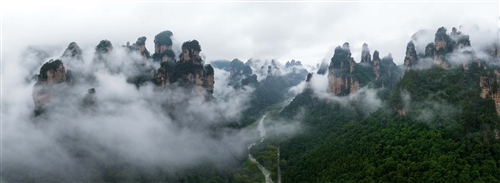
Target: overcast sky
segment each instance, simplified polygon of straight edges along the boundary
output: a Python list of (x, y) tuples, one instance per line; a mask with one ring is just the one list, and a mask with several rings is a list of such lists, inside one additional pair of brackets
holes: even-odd
[[(434, 34), (438, 27), (444, 26), (450, 31), (453, 26), (476, 24), (481, 30), (496, 30), (499, 26), (499, 3), (494, 1), (481, 3), (447, 2), (434, 3), (426, 2), (361, 2), (355, 3), (337, 2), (188, 2), (23, 2), (2, 2), (2, 62), (10, 62), (29, 45), (45, 45), (66, 47), (70, 42), (75, 41), (82, 47), (94, 47), (103, 39), (109, 39), (114, 46), (124, 45), (127, 41), (134, 42), (141, 36), (147, 36), (147, 49), (154, 53), (153, 39), (155, 35), (164, 30), (171, 30), (174, 35), (174, 43), (181, 44), (185, 41), (195, 39), (199, 41), (207, 61), (238, 58), (244, 61), (250, 58), (276, 59), (283, 63), (291, 59), (299, 60), (308, 64), (317, 64), (324, 58), (330, 59), (336, 46), (349, 42), (351, 46), (351, 51), (356, 62), (360, 60), (361, 45), (366, 42), (372, 52), (378, 49), (382, 57), (391, 52), (395, 62), (399, 65), (403, 63), (405, 48), (412, 35), (420, 29), (430, 29)], [(471, 36), (471, 45), (475, 39)]]

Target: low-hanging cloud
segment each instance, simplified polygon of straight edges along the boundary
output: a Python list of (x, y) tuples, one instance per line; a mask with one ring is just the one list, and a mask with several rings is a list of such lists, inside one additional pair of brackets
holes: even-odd
[[(247, 151), (246, 146), (254, 137), (252, 130), (245, 129), (239, 130), (228, 128), (212, 128), (238, 121), (243, 110), (247, 108), (249, 96), (253, 90), (235, 90), (222, 80), (229, 73), (216, 69), (214, 100), (208, 101), (194, 95), (181, 87), (167, 91), (157, 91), (155, 84), (149, 83), (138, 87), (127, 82), (127, 78), (134, 75), (133, 64), (141, 57), (127, 52), (122, 48), (116, 46), (108, 58), (108, 65), (95, 67), (92, 61), (93, 53), (85, 53), (93, 50), (84, 48), (84, 64), (69, 64), (75, 60), (62, 60), (67, 69), (87, 73), (93, 71), (96, 82), (92, 83), (81, 82), (71, 86), (64, 84), (55, 85), (53, 89), (59, 91), (45, 106), (46, 112), (37, 117), (33, 115), (34, 106), (32, 95), (34, 81), (26, 82), (23, 79), (30, 74), (21, 63), (14, 61), (20, 57), (10, 56), (5, 63), (4, 76), (10, 79), (3, 83), (5, 90), (2, 101), (3, 131), (2, 141), (3, 145), (3, 170), (31, 172), (32, 176), (54, 175), (61, 176), (65, 181), (70, 181), (77, 177), (81, 177), (92, 169), (92, 163), (82, 163), (83, 159), (97, 162), (104, 161), (147, 167), (156, 166), (171, 170), (180, 170), (194, 166), (204, 162), (233, 162), (237, 159), (245, 156)], [(89, 88), (95, 88), (97, 98), (95, 107), (91, 110), (82, 108), (82, 101)], [(49, 58), (58, 58), (62, 52), (56, 52)]]
[(314, 96), (319, 99), (326, 100), (338, 103), (342, 105), (350, 107), (355, 106), (360, 106), (365, 114), (369, 114), (379, 108), (382, 104), (381, 100), (377, 94), (379, 89), (370, 88), (369, 86), (360, 87), (357, 91), (346, 96), (337, 96), (329, 92), (328, 93), (329, 82), (327, 73), (323, 75), (319, 74), (316, 74), (311, 78), (309, 87), (313, 88)]

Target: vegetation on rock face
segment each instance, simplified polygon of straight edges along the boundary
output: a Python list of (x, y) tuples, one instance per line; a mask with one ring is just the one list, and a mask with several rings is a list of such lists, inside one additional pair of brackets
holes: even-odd
[(52, 59), (42, 65), (41, 70), (40, 68), (39, 81), (42, 82), (47, 81), (48, 77), (47, 72), (49, 71), (54, 72), (62, 65), (63, 65), (62, 61), (58, 59), (54, 60)]
[[(308, 124), (308, 135), (294, 137), (281, 143), (280, 152), (288, 164), (283, 174), (283, 182), (343, 182), (347, 181), (364, 182), (380, 181), (385, 182), (415, 182), (466, 181), (498, 182), (500, 178), (498, 162), (500, 162), (500, 141), (495, 139), (495, 129), (498, 129), (500, 120), (496, 111), (494, 102), (490, 99), (480, 98), (479, 77), (488, 72), (486, 68), (472, 63), (467, 71), (460, 67), (447, 70), (436, 65), (427, 70), (408, 70), (392, 91), (383, 107), (365, 118), (354, 110), (342, 112), (343, 108), (329, 109), (319, 102), (315, 104), (311, 95), (305, 91), (297, 96), (282, 113), (285, 116), (301, 108), (305, 110), (304, 123)], [(396, 113), (404, 109), (404, 113)]]
[[(282, 182), (482, 182), (500, 182), (500, 141), (498, 135), (500, 120), (496, 110), (495, 102), (490, 97), (498, 92), (499, 86), (495, 68), (482, 60), (457, 67), (445, 68), (436, 65), (426, 69), (410, 69), (405, 72), (395, 64), (390, 54), (380, 60), (378, 51), (374, 51), (373, 58), (363, 57), (363, 63), (355, 63), (352, 59), (348, 43), (337, 47), (329, 65), (322, 64), (317, 74), (324, 74), (332, 70), (334, 75), (363, 87), (375, 89), (377, 99), (383, 101), (378, 109), (367, 112), (363, 105), (369, 102), (350, 98), (351, 91), (344, 88), (337, 98), (340, 102), (319, 97), (309, 85), (314, 76), (304, 70), (295, 70), (302, 63), (294, 60), (285, 64), (286, 68), (292, 69), (288, 75), (281, 75), (278, 65), (273, 59), (270, 64), (262, 66), (261, 70), (251, 70), (251, 61), (244, 63), (238, 60), (214, 62), (204, 66), (198, 54), (201, 49), (199, 41), (186, 41), (182, 46), (183, 51), (177, 62), (174, 52), (169, 48), (153, 56), (161, 64), (156, 75), (151, 75), (151, 68), (142, 63), (135, 66), (142, 73), (128, 79), (138, 87), (149, 80), (160, 86), (177, 82), (179, 86), (200, 85), (213, 93), (214, 66), (231, 71), (230, 85), (242, 88), (249, 86), (255, 89), (250, 97), (249, 108), (244, 111), (240, 123), (231, 123), (223, 127), (243, 128), (255, 122), (272, 106), (283, 101), (289, 88), (307, 80), (306, 87), (275, 117), (288, 121), (301, 119), (301, 133), (277, 135), (276, 131), (269, 130), (267, 139), (250, 149), (251, 154), (265, 167), (271, 171), (271, 179), (278, 181), (277, 169), (281, 169)], [(265, 179), (256, 164), (243, 157), (234, 157), (237, 162), (228, 163), (200, 162), (195, 166), (180, 170), (173, 170), (163, 167), (149, 167), (145, 169), (119, 161), (117, 157), (96, 161), (86, 161), (93, 158), (76, 148), (74, 153), (82, 167), (94, 167), (86, 172), (73, 172), (60, 168), (59, 174), (48, 175), (42, 180), (52, 182), (61, 181), (62, 174), (72, 174), (83, 179), (76, 181), (136, 182), (261, 182)], [(438, 29), (434, 43), (427, 44), (424, 58), (433, 58), (436, 54), (442, 58), (456, 49), (456, 44), (470, 46), (469, 37), (453, 31), (457, 41), (442, 28)], [(6, 180), (27, 181), (36, 181), (40, 172), (27, 172), (12, 169), (5, 172)], [(38, 85), (48, 80), (47, 72), (57, 70), (62, 64), (62, 60), (51, 60), (43, 65), (38, 76)], [(155, 45), (172, 46), (172, 32), (164, 31), (155, 36)], [(84, 108), (92, 108), (96, 103), (93, 87), (83, 99)], [(96, 48), (96, 53), (106, 53), (113, 47), (109, 41), (103, 39)], [(418, 57), (415, 51), (410, 49), (412, 67), (418, 64)], [(488, 97), (481, 98), (481, 89), (488, 87)], [(268, 72), (266, 77), (259, 82), (257, 74)], [(79, 47), (71, 44), (71, 56)], [(146, 37), (138, 39), (137, 46), (144, 43)], [(70, 139), (72, 145), (82, 145), (76, 140)], [(216, 131), (222, 127), (218, 126), (210, 130)], [(363, 45), (364, 51), (368, 51), (367, 45)], [(489, 86), (479, 86), (486, 82)], [(412, 42), (408, 47), (414, 47)], [(201, 84), (195, 79), (201, 79)]]
[(83, 61), (82, 58), (82, 51), (80, 47), (75, 42), (71, 42), (68, 46), (68, 47), (63, 54), (62, 57), (71, 57), (75, 58), (79, 61)]
[(201, 47), (198, 41), (196, 40), (191, 40), (193, 41), (188, 41), (183, 43), (182, 48), (184, 49), (197, 51), (201, 51)]
[(174, 34), (170, 31), (167, 30), (160, 33), (155, 36), (155, 44), (161, 45), (172, 46), (172, 42), (171, 38), (173, 35)]
[(95, 49), (96, 53), (101, 54), (109, 52), (113, 47), (110, 41), (108, 40), (101, 40), (99, 44), (97, 45)]

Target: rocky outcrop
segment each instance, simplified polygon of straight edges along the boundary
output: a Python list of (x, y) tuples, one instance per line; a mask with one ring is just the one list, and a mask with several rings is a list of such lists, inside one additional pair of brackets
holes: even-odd
[(82, 54), (82, 50), (81, 49), (76, 42), (72, 42), (68, 45), (67, 49), (64, 52), (62, 56), (62, 59), (69, 58), (73, 59), (80, 62), (83, 62)]
[[(215, 80), (214, 73), (214, 68), (209, 64), (204, 66), (204, 62), (200, 55), (201, 47), (198, 41), (194, 40), (185, 42), (182, 46), (182, 53), (179, 58), (181, 60), (176, 60), (175, 53), (171, 50), (172, 43), (171, 39), (172, 33), (169, 31), (164, 31), (155, 36), (155, 55), (150, 57), (149, 52), (145, 46), (147, 38), (144, 36), (137, 39), (136, 43), (123, 46), (123, 49), (140, 53), (144, 59), (135, 59), (138, 57), (130, 57), (135, 63), (128, 63), (133, 67), (126, 67), (127, 82), (135, 84), (138, 87), (143, 83), (151, 81), (157, 85), (156, 91), (171, 90), (181, 87), (204, 99), (208, 99), (213, 98)], [(42, 66), (38, 74), (34, 76), (36, 80), (32, 95), (36, 110), (35, 111), (37, 115), (44, 111), (47, 105), (55, 96), (66, 97), (73, 94), (65, 92), (73, 83), (74, 77), (74, 73), (66, 69), (61, 59), (49, 61)], [(113, 74), (122, 72), (125, 64), (117, 65), (107, 61), (114, 55), (109, 54), (113, 51), (113, 46), (109, 40), (102, 40), (95, 48), (95, 52), (93, 60), (93, 66), (100, 70), (91, 70), (87, 73), (79, 72), (78, 78), (91, 86), (95, 84), (95, 72), (101, 72), (102, 66)], [(61, 58), (70, 62), (77, 60), (83, 62), (82, 55), (82, 51), (76, 43), (72, 42), (65, 51)], [(95, 89), (91, 88), (83, 99), (83, 109), (88, 111), (93, 109), (96, 102)], [(252, 75), (252, 69), (244, 67), (241, 72), (245, 75)], [(156, 69), (155, 64), (151, 62), (151, 57), (160, 63), (160, 68)], [(168, 97), (169, 104), (176, 103), (175, 96)]]
[(500, 47), (498, 42), (494, 42), (496, 43), (493, 43), (489, 46), (488, 46), (485, 51), (489, 54), (487, 55), (489, 55), (494, 59), (492, 60), (496, 60), (500, 58)]
[(209, 64), (204, 67), (204, 63), (199, 54), (201, 50), (201, 46), (197, 40), (188, 41), (183, 43), (182, 48), (182, 52), (180, 56), (180, 60), (176, 61), (170, 47), (165, 45), (171, 45), (170, 36), (172, 35), (170, 31), (165, 31), (156, 36), (155, 43), (158, 45), (154, 47), (163, 53), (161, 54), (155, 55), (156, 59), (161, 59), (160, 67), (156, 78), (156, 82), (160, 90), (167, 89), (169, 84), (176, 82), (183, 87), (193, 86), (194, 90), (200, 97), (211, 98), (214, 90), (214, 68)]
[[(281, 78), (282, 74), (282, 73), (279, 66), (279, 62), (273, 59), (270, 64), (266, 64), (269, 62), (266, 61), (266, 62), (267, 63), (261, 67), (261, 71), (263, 71), (265, 70), (267, 75), (264, 81), (265, 83), (270, 84), (276, 81), (275, 79), (277, 78)], [(281, 79), (289, 79), (289, 78), (285, 76), (286, 77)]]
[(435, 47), (437, 54), (441, 55), (452, 52), (453, 50), (453, 41), (450, 36), (446, 33), (447, 29), (443, 27), (442, 27), (438, 29), (435, 35), (435, 39), (434, 41)]
[(126, 43), (128, 44), (124, 47), (126, 47), (131, 51), (137, 51), (142, 57), (143, 55), (144, 60), (151, 58), (150, 52), (149, 52), (145, 46), (147, 38), (144, 36), (140, 37), (139, 37), (136, 42), (132, 45), (129, 45), (129, 42)]
[(487, 76), (482, 76), (481, 75), (479, 84), (481, 89), (480, 97), (485, 98), (489, 97), (492, 98), (495, 104), (496, 110), (498, 115), (500, 115), (500, 88), (498, 82), (496, 78), (492, 78)]
[(295, 66), (302, 66), (301, 61), (296, 61), (292, 59), (291, 61), (287, 61), (285, 65), (286, 68), (289, 68)]
[(307, 77), (306, 78), (306, 82), (309, 83), (313, 75), (312, 73), (308, 73)]
[(180, 61), (178, 65), (178, 74), (180, 82), (188, 84), (203, 85), (204, 75), (203, 61), (199, 55), (201, 48), (197, 40), (188, 41), (183, 43), (182, 48), (182, 52), (180, 56)]
[(257, 79), (257, 75), (253, 74), (253, 71), (249, 64), (251, 63), (246, 64), (241, 61), (240, 60), (235, 58), (230, 62), (230, 66), (229, 69), (230, 75), (228, 78), (228, 84), (229, 86), (233, 86), (235, 88), (239, 88), (243, 86), (248, 85), (252, 83), (254, 84), (258, 83)]
[[(358, 64), (354, 60), (351, 56), (348, 43), (346, 43), (341, 47), (337, 47), (334, 52), (334, 56), (332, 57), (328, 72), (329, 92), (339, 96), (344, 96), (358, 91), (362, 87), (372, 83), (374, 87), (390, 87), (390, 88), (394, 87), (402, 73), (400, 68), (396, 66), (391, 55), (390, 54), (384, 58), (380, 59), (378, 50), (373, 52), (373, 60), (369, 52), (368, 46), (365, 42), (363, 45), (361, 60), (364, 60)], [(410, 44), (410, 50), (414, 50), (409, 55), (416, 59), (416, 53), (412, 44)], [(410, 59), (412, 64), (416, 64), (414, 59)]]
[(88, 93), (85, 96), (83, 100), (83, 107), (86, 112), (91, 112), (95, 110), (96, 102), (96, 92), (94, 88), (90, 88), (92, 89), (88, 89)]
[[(150, 58), (151, 58), (149, 51), (146, 49), (145, 45), (147, 38), (144, 36), (138, 38), (136, 42), (131, 46), (126, 45), (129, 50), (129, 52), (134, 54), (138, 53), (142, 56), (142, 60), (135, 60), (133, 64), (134, 67), (132, 68), (134, 72), (133, 76), (129, 77), (127, 80), (127, 82), (135, 84), (137, 88), (148, 82), (156, 83), (158, 76), (157, 69), (153, 66), (152, 66)], [(170, 50), (166, 50), (165, 52), (170, 51), (170, 55), (174, 53)], [(166, 55), (168, 53), (165, 53), (160, 56)], [(167, 58), (168, 60), (168, 55)]]
[(367, 44), (365, 42), (362, 46), (361, 60), (360, 63), (363, 63), (371, 66), (372, 64), (373, 66), (373, 61), (371, 59), (370, 51)]
[(51, 98), (58, 95), (54, 86), (59, 84), (64, 83), (71, 79), (66, 75), (66, 71), (63, 62), (58, 59), (56, 60), (51, 60), (46, 63), (42, 66), (38, 75), (38, 80), (34, 86), (32, 95), (36, 110), (43, 110), (46, 103), (50, 101)]
[(318, 67), (317, 75), (318, 74), (322, 75), (326, 74), (329, 67), (328, 62), (325, 60), (324, 59)]
[(373, 72), (375, 75), (375, 80), (378, 80), (380, 77), (380, 62), (379, 53), (376, 49), (373, 54), (373, 69), (372, 67)]
[(212, 97), (214, 90), (215, 79), (214, 78), (214, 71), (213, 67), (209, 64), (208, 63), (205, 67), (205, 79), (203, 85), (204, 89), (205, 87), (207, 92), (208, 92), (207, 96), (210, 97)]
[(286, 81), (292, 85), (296, 85), (304, 81), (304, 78), (306, 78), (308, 73), (308, 71), (304, 68), (303, 67), (300, 61), (291, 60), (285, 64), (285, 71), (286, 75), (284, 76)]
[(90, 76), (85, 76), (84, 72), (83, 71), (83, 63), (84, 63), (82, 55), (82, 50), (78, 45), (77, 43), (73, 42), (71, 42), (66, 49), (60, 59), (65, 62), (68, 69), (66, 69), (67, 81), (65, 81), (69, 84), (73, 84), (72, 85), (76, 83), (88, 82), (91, 80)]
[(161, 62), (160, 68), (158, 69), (157, 74), (156, 84), (157, 84), (160, 90), (166, 89), (165, 88), (166, 86), (176, 81), (175, 74), (175, 67), (176, 65), (175, 60), (167, 60), (169, 61), (165, 61)]
[(435, 35), (434, 42), (430, 43), (425, 47), (425, 51), (423, 55), (417, 56), (413, 42), (408, 43), (407, 47), (405, 60), (404, 62), (406, 69), (412, 69), (418, 63), (418, 59), (422, 58), (429, 59), (433, 59), (435, 64), (440, 66), (444, 68), (449, 68), (452, 64), (446, 60), (446, 55), (458, 50), (471, 46), (469, 36), (464, 34), (463, 34), (454, 27), (453, 27), (452, 31), (448, 36), (446, 28), (442, 27), (436, 31)]
[(106, 55), (112, 51), (113, 49), (113, 47), (110, 41), (106, 40), (101, 40), (99, 44), (96, 46), (95, 50), (94, 59), (94, 63), (106, 63), (107, 61)]
[(446, 28), (442, 27), (437, 30), (437, 31), (435, 35), (435, 42), (434, 40), (435, 51), (434, 60), (436, 64), (443, 67), (444, 68), (449, 68), (450, 64), (445, 60), (445, 55), (454, 51), (455, 43), (451, 38), (446, 32)]
[[(241, 61), (237, 59), (233, 59), (230, 63), (230, 74), (229, 79), (231, 80), (235, 80), (236, 78), (238, 81), (243, 74), (243, 71), (245, 67), (245, 64)], [(251, 71), (251, 68), (250, 69)]]
[(167, 30), (159, 33), (155, 37), (154, 44), (155, 42), (155, 53), (150, 57), (156, 62), (175, 61), (175, 54), (172, 50), (172, 41), (171, 37), (173, 36), (172, 32), (171, 32)]
[(170, 31), (166, 30), (166, 31), (161, 32), (155, 36), (154, 42), (155, 44), (155, 52), (152, 56), (152, 59), (155, 61), (160, 62), (162, 59), (164, 51), (168, 50), (172, 50), (172, 42), (171, 38), (173, 35), (174, 34)]
[(457, 49), (461, 49), (465, 47), (469, 47), (471, 46), (469, 38), (469, 36), (463, 34), (454, 27), (453, 26), (452, 31), (450, 34), (450, 39), (451, 37), (452, 41), (450, 44), (452, 44), (453, 51), (456, 51)]
[(406, 50), (406, 54), (404, 62), (404, 65), (406, 69), (407, 70), (415, 68), (418, 63), (417, 64), (418, 59), (417, 52), (416, 52), (414, 43), (411, 40), (407, 45)]
[(425, 58), (431, 58), (433, 59), (435, 55), (435, 51), (436, 49), (434, 43), (430, 43), (426, 46), (425, 51), (424, 59)]
[(384, 88), (386, 87), (393, 88), (396, 86), (398, 79), (399, 76), (402, 75), (401, 71), (394, 62), (391, 54), (388, 54), (388, 55), (382, 58), (380, 62), (380, 69), (379, 74), (381, 79), (380, 80), (376, 80), (376, 86)]
[(329, 88), (329, 92), (339, 96), (343, 96), (355, 92), (359, 89), (359, 82), (353, 77), (351, 77), (351, 74), (354, 70), (354, 65), (356, 64), (351, 56), (349, 45), (349, 43), (344, 43), (342, 47), (337, 47), (334, 52), (334, 56), (332, 57), (328, 72)]

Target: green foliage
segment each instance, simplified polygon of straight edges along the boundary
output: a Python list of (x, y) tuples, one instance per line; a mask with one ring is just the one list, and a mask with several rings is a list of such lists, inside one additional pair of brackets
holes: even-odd
[(96, 53), (103, 54), (101, 53), (106, 53), (110, 51), (108, 48), (112, 49), (113, 47), (110, 41), (108, 40), (101, 40), (99, 44), (97, 45), (95, 49)]
[(329, 68), (330, 69), (336, 69), (335, 74), (337, 76), (344, 76), (349, 73), (350, 60), (349, 59), (350, 51), (342, 48), (339, 46), (335, 48), (334, 55), (331, 59), (331, 62)]
[(127, 78), (127, 82), (130, 83), (132, 83), (138, 88), (143, 85), (147, 82), (151, 82), (155, 83), (156, 81), (156, 77), (155, 79), (151, 73), (152, 72), (154, 72), (154, 67), (149, 67), (144, 64), (135, 64), (135, 69), (137, 69), (137, 74), (134, 76)]
[[(458, 134), (473, 133), (485, 130), (490, 136), (493, 128), (500, 122), (496, 113), (494, 104), (491, 99), (484, 99), (479, 97), (480, 88), (479, 87), (479, 74), (483, 68), (471, 65), (470, 72), (465, 72), (461, 69), (452, 69), (446, 70), (438, 66), (434, 66), (428, 70), (411, 70), (407, 71), (401, 81), (397, 86), (395, 91), (391, 96), (388, 102), (390, 107), (398, 109), (408, 108), (408, 115), (415, 118), (422, 116), (426, 109), (434, 109), (434, 117), (424, 121), (428, 124), (435, 127), (442, 127), (444, 126), (456, 128), (459, 132)], [(410, 100), (405, 101), (402, 96), (406, 91)], [(446, 112), (449, 115), (440, 115)], [(440, 104), (447, 104), (444, 106)]]
[(205, 70), (205, 75), (214, 75), (214, 71), (213, 67), (209, 64), (207, 64), (207, 66), (206, 64), (204, 68)]
[(167, 30), (160, 33), (155, 36), (155, 41), (154, 39), (155, 44), (161, 45), (172, 46), (172, 43), (171, 36), (173, 36), (173, 33), (171, 31)]
[(348, 181), (363, 182), (455, 182), (463, 181), (468, 182), (476, 181), (489, 182), (496, 182), (500, 180), (499, 166), (500, 156), (498, 148), (500, 144), (499, 140), (482, 140), (478, 137), (472, 138), (449, 138), (451, 132), (443, 129), (431, 129), (421, 123), (416, 122), (409, 117), (400, 116), (379, 111), (359, 123), (348, 123), (337, 136), (333, 136), (320, 147), (313, 152), (305, 156), (284, 174), (284, 182), (344, 182)]
[(357, 78), (355, 79), (359, 82), (360, 86), (364, 86), (368, 85), (368, 83), (372, 82), (373, 78), (375, 78), (375, 74), (373, 72), (372, 68), (358, 63), (357, 62), (354, 66), (354, 70), (350, 77), (352, 77)]
[(250, 66), (249, 65), (246, 65), (243, 67), (242, 74), (246, 76), (252, 75), (252, 70)]
[(185, 80), (187, 81), (187, 78), (182, 78), (182, 76), (184, 76), (190, 73), (192, 73), (196, 70), (202, 70), (204, 69), (202, 65), (199, 65), (195, 64), (190, 60), (188, 61), (182, 62), (178, 62), (176, 66), (175, 75), (176, 73), (176, 78), (180, 79), (180, 81)]
[(198, 41), (196, 40), (190, 40), (192, 41), (187, 41), (182, 44), (182, 49), (192, 50), (197, 51), (201, 51), (201, 47)]
[(308, 108), (312, 106), (313, 104), (313, 90), (309, 88), (307, 88), (302, 92), (297, 95), (290, 103), (290, 104), (283, 109), (280, 113), (280, 116), (290, 119), (297, 115), (300, 110), (301, 109)]
[(243, 117), (241, 121), (241, 127), (246, 126), (256, 121), (259, 117), (263, 115), (263, 110), (272, 105), (280, 102), (284, 100), (284, 94), (288, 89), (291, 85), (282, 77), (279, 76), (275, 77), (269, 77), (257, 84), (254, 92), (252, 93), (250, 101), (250, 108), (249, 108), (243, 112)]
[(233, 180), (230, 182), (239, 183), (249, 183), (264, 182), (265, 178), (261, 171), (259, 169), (257, 163), (251, 162), (250, 160), (246, 160), (242, 165), (242, 167), (239, 171), (239, 173), (238, 173), (233, 176)]
[[(382, 108), (365, 118), (355, 109), (348, 109), (339, 105), (313, 101), (312, 95), (302, 92), (281, 113), (284, 117), (296, 113), (301, 107), (305, 110), (303, 122), (306, 126), (306, 132), (283, 140), (280, 150), (281, 156), (288, 163), (282, 174), (283, 182), (442, 182), (446, 181), (455, 182), (500, 182), (500, 150), (500, 140), (494, 140), (493, 129), (498, 128), (499, 119), (492, 100), (479, 98), (479, 76), (491, 74), (493, 72), (473, 64), (468, 71), (458, 68), (446, 70), (440, 67), (433, 67), (428, 70), (408, 70), (388, 98), (386, 108)], [(395, 109), (407, 109), (406, 116), (401, 116), (394, 112)]]
[(241, 85), (244, 86), (249, 85), (251, 84), (256, 85), (258, 84), (257, 75), (253, 74), (254, 75), (251, 75), (241, 80)]
[(39, 77), (42, 81), (46, 81), (48, 79), (47, 72), (50, 71), (54, 72), (60, 65), (63, 65), (63, 62), (60, 60), (58, 59), (54, 60), (52, 59), (50, 60), (41, 66)]

